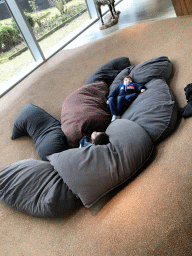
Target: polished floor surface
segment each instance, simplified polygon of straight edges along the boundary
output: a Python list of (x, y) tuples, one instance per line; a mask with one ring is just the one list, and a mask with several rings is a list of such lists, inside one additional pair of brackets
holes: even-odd
[(102, 38), (111, 33), (123, 28), (136, 24), (148, 21), (158, 20), (167, 18), (176, 17), (173, 5), (171, 0), (123, 0), (118, 2), (116, 1), (117, 5), (116, 6), (116, 10), (121, 12), (119, 18), (118, 23), (112, 27), (102, 30), (99, 29), (101, 25), (100, 20), (98, 21), (79, 36), (64, 48), (66, 49), (71, 49), (85, 44), (92, 41)]

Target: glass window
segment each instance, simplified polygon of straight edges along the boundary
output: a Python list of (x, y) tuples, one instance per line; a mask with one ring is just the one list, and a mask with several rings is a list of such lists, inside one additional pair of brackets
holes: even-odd
[(35, 37), (39, 44), (45, 56), (48, 57), (46, 53), (53, 47), (61, 43), (64, 44), (70, 34), (83, 25), (86, 21), (90, 19), (85, 1), (86, 0), (48, 0), (49, 8), (42, 9), (39, 1), (31, 0), (33, 1), (29, 1), (32, 11), (31, 15), (35, 23), (33, 30)]
[(46, 59), (62, 48), (74, 39), (78, 35), (88, 27), (96, 20), (96, 10), (93, 3), (93, 0), (4, 0), (0, 0), (0, 81), (0, 96), (1, 96)]
[(31, 64), (34, 63), (34, 59), (25, 42), (22, 35), (19, 30), (4, 1), (0, 1), (0, 10), (6, 15), (0, 17), (0, 94), (4, 90), (3, 88), (7, 87), (6, 82), (10, 81), (10, 79), (19, 74), (23, 69), (27, 67)]

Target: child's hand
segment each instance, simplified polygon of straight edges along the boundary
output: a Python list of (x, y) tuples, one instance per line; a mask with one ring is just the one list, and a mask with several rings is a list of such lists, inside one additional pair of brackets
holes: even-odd
[(107, 99), (106, 104), (109, 104), (109, 101)]
[(141, 93), (145, 92), (145, 89), (141, 89)]

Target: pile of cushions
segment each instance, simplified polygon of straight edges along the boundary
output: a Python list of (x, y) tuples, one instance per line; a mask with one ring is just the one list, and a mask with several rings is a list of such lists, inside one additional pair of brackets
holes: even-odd
[[(104, 195), (127, 180), (143, 166), (149, 158), (153, 150), (155, 144), (170, 134), (174, 127), (177, 119), (176, 105), (166, 81), (170, 77), (172, 70), (172, 65), (169, 59), (163, 55), (151, 59), (135, 67), (131, 66), (128, 58), (124, 57), (112, 60), (101, 67), (89, 77), (85, 85), (73, 92), (64, 100), (61, 112), (61, 124), (52, 119), (46, 123), (49, 133), (43, 132), (47, 129), (39, 122), (37, 127), (30, 122), (34, 118), (20, 118), (25, 113), (25, 109), (21, 110), (14, 124), (12, 139), (17, 137), (16, 133), (21, 131), (22, 135), (28, 134), (33, 138), (38, 155), (43, 161), (32, 159), (24, 160), (8, 167), (0, 172), (0, 200), (17, 209), (38, 216), (58, 216), (71, 213), (79, 201), (86, 207), (90, 207)], [(146, 92), (140, 94), (125, 112), (121, 119), (110, 123), (110, 114), (106, 99), (107, 94), (119, 85), (126, 75), (130, 75), (136, 83), (144, 83), (147, 88)], [(77, 149), (79, 140), (82, 135), (99, 129), (106, 130), (110, 141), (107, 145), (89, 146)], [(57, 138), (61, 137), (60, 148), (54, 148), (55, 152), (45, 150), (47, 143), (46, 135), (56, 130), (61, 133)], [(27, 108), (32, 109), (36, 106), (29, 104)], [(24, 182), (29, 175), (29, 183)], [(42, 176), (42, 183), (37, 181)], [(27, 189), (32, 192), (26, 193)], [(54, 125), (49, 125), (52, 121)]]
[(48, 158), (51, 164), (63, 179), (77, 197), (80, 198), (85, 207), (90, 207), (101, 197), (115, 187), (121, 184), (131, 177), (135, 172), (139, 170), (149, 157), (153, 149), (153, 145), (152, 141), (144, 129), (134, 122), (123, 119), (122, 120), (118, 120), (110, 124), (106, 131), (109, 136), (110, 143), (106, 145), (90, 146), (78, 149), (72, 149), (51, 155)]

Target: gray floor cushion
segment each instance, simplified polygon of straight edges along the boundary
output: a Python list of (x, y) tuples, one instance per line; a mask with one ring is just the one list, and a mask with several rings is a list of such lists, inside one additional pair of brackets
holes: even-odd
[(14, 163), (6, 168), (0, 171), (0, 201), (8, 205), (13, 208), (31, 215), (42, 217), (54, 217), (67, 215), (76, 209), (80, 200), (78, 200), (59, 175), (50, 164), (49, 162), (42, 161), (34, 159), (27, 159)]
[(82, 148), (72, 149), (51, 155), (48, 158), (50, 162), (56, 170), (76, 196), (80, 198), (85, 207), (90, 207), (101, 197), (108, 192), (128, 179), (142, 167), (149, 157), (153, 149), (153, 145), (152, 141), (145, 130), (139, 125), (134, 122), (126, 120), (117, 120), (110, 124), (106, 131), (109, 136), (110, 143), (106, 145), (90, 146)]
[(172, 64), (168, 57), (164, 56), (158, 56), (153, 58), (152, 58), (136, 66), (131, 70), (130, 75), (136, 83), (146, 83), (150, 81), (155, 78), (156, 79), (162, 79), (166, 80), (171, 76), (172, 70)]
[(67, 141), (65, 136), (61, 129), (61, 123), (56, 119), (41, 108), (32, 104), (29, 104), (23, 108), (19, 113), (16, 118), (14, 122), (12, 134), (11, 140), (12, 138), (13, 140), (22, 136), (29, 135), (33, 140), (37, 154), (42, 160), (47, 161), (47, 156), (52, 154), (58, 152), (68, 149)]
[(177, 119), (177, 111), (176, 104), (174, 100), (167, 84), (163, 79), (154, 79), (144, 85), (148, 88), (144, 93), (139, 94), (139, 95), (130, 106), (124, 113), (121, 118), (131, 120), (142, 126), (147, 132), (150, 136), (153, 142), (158, 142), (168, 136), (175, 126)]
[(131, 65), (129, 59), (130, 58), (124, 57), (119, 57), (121, 58), (117, 58), (110, 61), (98, 68), (87, 80), (85, 84), (86, 85), (96, 82), (101, 81), (105, 82), (109, 87), (115, 78), (122, 70)]

